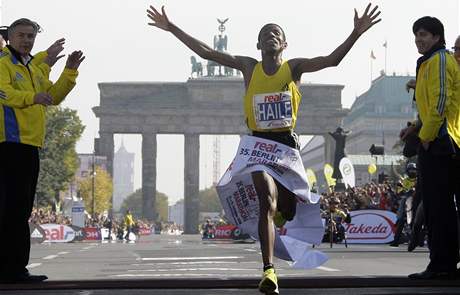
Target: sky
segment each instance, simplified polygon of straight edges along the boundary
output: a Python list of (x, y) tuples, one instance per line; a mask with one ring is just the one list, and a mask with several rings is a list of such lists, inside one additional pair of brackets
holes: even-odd
[[(287, 59), (297, 57), (311, 57), (330, 54), (353, 30), (353, 9), (357, 8), (360, 16), (369, 1), (354, 0), (304, 1), (296, 0), (271, 0), (234, 0), (230, 1), (208, 0), (171, 0), (157, 1), (135, 0), (128, 1), (114, 0), (81, 0), (77, 1), (61, 0), (1, 0), (1, 25), (8, 25), (18, 18), (26, 17), (38, 22), (43, 28), (35, 43), (35, 52), (45, 49), (58, 38), (66, 37), (66, 54), (78, 49), (84, 51), (87, 60), (81, 65), (76, 87), (66, 99), (63, 106), (75, 109), (87, 128), (77, 146), (77, 153), (89, 153), (93, 151), (93, 140), (98, 134), (99, 123), (91, 109), (99, 104), (98, 82), (147, 81), (186, 82), (190, 75), (190, 56), (194, 54), (169, 33), (147, 25), (146, 9), (151, 4), (158, 8), (164, 5), (171, 21), (193, 36), (211, 45), (213, 38), (218, 32), (217, 18), (229, 20), (226, 24), (228, 39), (228, 51), (235, 55), (245, 55), (260, 59), (256, 46), (257, 33), (265, 23), (274, 22), (282, 26), (286, 34), (288, 47), (283, 56)], [(458, 0), (435, 1), (431, 0), (382, 0), (372, 2), (380, 7), (382, 21), (362, 36), (338, 67), (302, 75), (302, 83), (340, 84), (345, 86), (342, 95), (342, 106), (349, 108), (356, 97), (368, 90), (371, 78), (376, 78), (385, 66), (385, 49), (382, 45), (387, 42), (387, 74), (409, 75), (415, 73), (415, 62), (418, 57), (411, 28), (414, 20), (426, 15), (436, 16), (444, 23), (448, 48), (452, 46), (459, 31), (459, 7)], [(158, 135), (157, 190), (167, 194), (171, 204), (183, 197), (183, 135)], [(212, 182), (212, 136), (200, 136), (200, 188), (209, 187)], [(122, 138), (127, 150), (135, 153), (135, 188), (141, 187), (141, 140), (139, 135), (115, 135), (115, 151), (119, 146)], [(220, 160), (222, 173), (233, 157), (239, 140), (235, 136), (221, 136), (222, 155)], [(53, 69), (51, 79), (56, 80), (66, 62), (62, 59)], [(174, 160), (164, 156), (170, 151), (178, 155)], [(376, 57), (371, 66), (371, 50)], [(306, 143), (309, 137), (303, 136), (301, 142)]]

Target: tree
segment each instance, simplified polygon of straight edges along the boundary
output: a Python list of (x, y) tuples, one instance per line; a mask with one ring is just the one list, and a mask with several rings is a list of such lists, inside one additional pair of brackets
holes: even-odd
[(220, 212), (222, 211), (222, 207), (216, 191), (215, 187), (212, 187), (199, 191), (200, 207), (200, 212)]
[[(120, 211), (124, 213), (129, 208), (134, 217), (138, 219), (142, 217), (142, 189), (138, 189), (124, 200), (121, 206)], [(156, 205), (155, 207), (157, 211), (159, 220), (157, 221), (168, 221), (168, 197), (166, 194), (156, 191)]]
[[(94, 207), (96, 213), (101, 213), (111, 208), (111, 198), (113, 190), (112, 180), (108, 172), (98, 166), (95, 167), (96, 172), (94, 186), (94, 201), (95, 205)], [(79, 179), (78, 184), (78, 190), (80, 197), (84, 199), (85, 208), (92, 213), (90, 210), (92, 209), (93, 195), (92, 197), (93, 189), (93, 184), (92, 175), (87, 176), (87, 177)]]
[(55, 205), (59, 203), (59, 192), (65, 190), (69, 184), (73, 179), (78, 166), (78, 158), (75, 150), (75, 146), (85, 128), (77, 114), (77, 112), (68, 108), (54, 107), (47, 107), (46, 112), (47, 119), (46, 128), (45, 143), (43, 147), (40, 151), (40, 171), (37, 188), (37, 199), (40, 205)]

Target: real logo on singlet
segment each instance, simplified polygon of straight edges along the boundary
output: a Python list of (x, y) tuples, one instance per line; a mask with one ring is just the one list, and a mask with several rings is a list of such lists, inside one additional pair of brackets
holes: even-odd
[(291, 91), (285, 91), (283, 92), (259, 94), (253, 97), (254, 109), (254, 116), (258, 129), (271, 129), (287, 127), (292, 127), (292, 112)]

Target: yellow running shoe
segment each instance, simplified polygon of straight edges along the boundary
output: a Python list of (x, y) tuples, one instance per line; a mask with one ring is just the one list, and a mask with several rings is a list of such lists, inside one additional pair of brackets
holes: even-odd
[(277, 281), (277, 277), (274, 268), (270, 268), (265, 271), (264, 271), (261, 282), (259, 284), (259, 291), (262, 293), (271, 295), (275, 295), (279, 294)]
[(277, 228), (280, 228), (284, 226), (287, 220), (283, 217), (281, 212), (279, 211), (278, 210), (275, 214), (275, 216), (273, 218), (274, 223)]

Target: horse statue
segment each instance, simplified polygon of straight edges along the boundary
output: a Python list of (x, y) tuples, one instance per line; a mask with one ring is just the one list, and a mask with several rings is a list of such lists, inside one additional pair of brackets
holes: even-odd
[(197, 62), (196, 58), (193, 56), (191, 56), (192, 69), (191, 76), (192, 77), (193, 77), (193, 73), (196, 73), (196, 76), (197, 78), (203, 75), (203, 67), (201, 62)]

